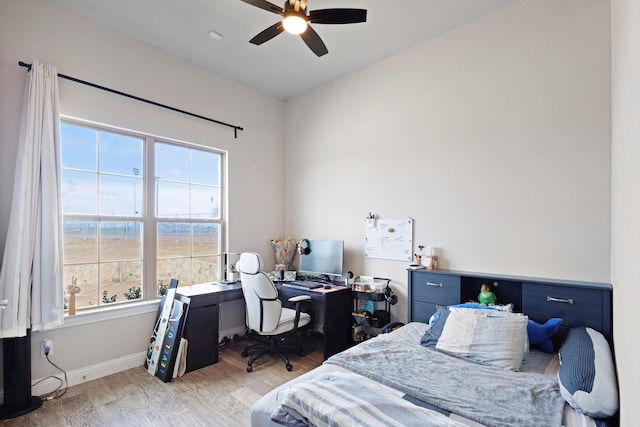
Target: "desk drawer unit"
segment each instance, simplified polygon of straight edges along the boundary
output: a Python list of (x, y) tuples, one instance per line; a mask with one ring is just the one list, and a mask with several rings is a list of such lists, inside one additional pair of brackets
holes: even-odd
[(204, 295), (192, 297), (183, 336), (188, 342), (188, 348), (186, 360), (186, 372), (190, 372), (218, 362), (218, 339), (219, 307), (210, 296)]
[(437, 305), (448, 305), (460, 303), (461, 293), (461, 283), (460, 276), (434, 273), (426, 271), (410, 271), (410, 301), (411, 303), (409, 317), (410, 321), (428, 322), (430, 317), (435, 311)]
[(311, 316), (315, 331), (323, 334), (323, 351), (325, 360), (332, 355), (344, 350), (352, 345), (352, 300), (351, 289), (345, 287), (328, 291), (316, 289), (305, 289), (276, 285), (279, 292), (279, 297), (284, 306), (294, 307), (287, 299), (299, 295), (311, 295), (311, 300), (304, 310), (308, 312)]
[(608, 294), (599, 289), (594, 289), (548, 284), (525, 283), (523, 285), (522, 296), (523, 312), (536, 322), (543, 323), (547, 321), (549, 317), (558, 317), (563, 319), (562, 328), (567, 329), (577, 326), (586, 326), (605, 331), (610, 328), (610, 322), (602, 316), (594, 313), (604, 313), (603, 307), (610, 303), (608, 299)]

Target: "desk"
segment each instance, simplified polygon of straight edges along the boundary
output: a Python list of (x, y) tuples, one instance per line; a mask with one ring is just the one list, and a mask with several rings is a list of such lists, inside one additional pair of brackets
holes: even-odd
[(218, 362), (219, 322), (219, 304), (228, 301), (243, 299), (242, 288), (240, 282), (232, 284), (226, 284), (210, 283), (187, 286), (182, 286), (177, 289), (177, 294), (190, 298), (190, 305), (184, 330), (183, 337), (188, 340), (188, 347), (185, 373), (189, 372)]
[(276, 283), (279, 293), (280, 300), (286, 305), (289, 298), (300, 295), (310, 295), (311, 301), (308, 311), (311, 315), (315, 330), (323, 334), (323, 351), (325, 360), (332, 355), (348, 348), (353, 344), (352, 337), (352, 327), (353, 323), (352, 312), (352, 298), (351, 289), (346, 287), (333, 285), (331, 289), (318, 288), (310, 289), (296, 288)]

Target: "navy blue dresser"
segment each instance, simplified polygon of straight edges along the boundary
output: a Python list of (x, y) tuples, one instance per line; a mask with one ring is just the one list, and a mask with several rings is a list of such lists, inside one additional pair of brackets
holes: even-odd
[(496, 295), (498, 304), (513, 303), (515, 312), (522, 312), (535, 322), (543, 323), (552, 317), (562, 317), (563, 321), (559, 338), (563, 337), (570, 328), (576, 326), (587, 326), (602, 332), (611, 343), (612, 333), (612, 286), (608, 283), (585, 282), (477, 273), (447, 270), (441, 270), (409, 269), (408, 274), (408, 321), (428, 322), (437, 305), (450, 305), (476, 300), (482, 284), (487, 284)]

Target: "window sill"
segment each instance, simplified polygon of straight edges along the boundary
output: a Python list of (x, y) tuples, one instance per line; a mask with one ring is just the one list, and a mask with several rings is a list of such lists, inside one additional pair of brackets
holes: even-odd
[(57, 328), (62, 328), (71, 327), (88, 324), (107, 321), (115, 319), (122, 318), (150, 313), (158, 311), (160, 299), (154, 300), (132, 303), (111, 307), (104, 307), (93, 309), (88, 309), (77, 312), (75, 316), (65, 315), (63, 324)]

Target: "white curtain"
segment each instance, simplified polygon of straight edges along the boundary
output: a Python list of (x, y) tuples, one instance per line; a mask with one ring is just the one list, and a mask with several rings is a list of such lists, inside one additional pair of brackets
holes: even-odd
[(25, 89), (11, 209), (0, 279), (0, 300), (6, 300), (6, 308), (0, 311), (0, 338), (21, 337), (26, 335), (27, 329), (34, 331), (49, 329), (62, 324), (64, 312), (62, 274), (62, 237), (60, 127), (57, 74), (55, 66), (41, 64), (34, 59)]

